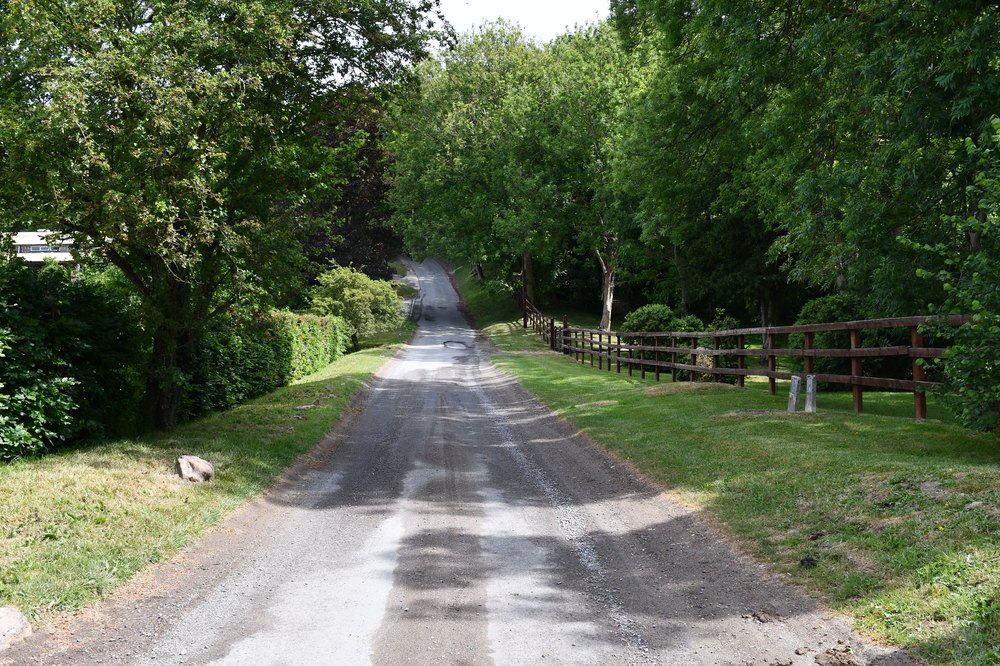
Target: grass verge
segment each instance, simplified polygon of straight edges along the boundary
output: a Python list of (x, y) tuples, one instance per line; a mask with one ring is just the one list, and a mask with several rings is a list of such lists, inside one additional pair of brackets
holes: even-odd
[[(0, 529), (0, 606), (17, 606), (36, 623), (44, 623), (59, 612), (75, 610), (110, 591), (147, 565), (169, 557), (245, 501), (263, 492), (286, 467), (322, 439), (366, 380), (394, 353), (410, 334), (409, 330), (381, 336), (382, 345), (351, 354), (290, 386), (236, 408), (183, 425), (173, 433), (112, 442), (57, 453), (0, 467), (0, 503), (3, 519)], [(173, 472), (174, 459), (185, 453), (200, 456), (214, 463), (219, 479), (209, 484), (183, 483)]]
[[(706, 517), (750, 553), (841, 611), (854, 615), (857, 628), (878, 639), (907, 648), (930, 664), (1000, 664), (1000, 437), (972, 434), (944, 420), (913, 421), (911, 394), (867, 393), (865, 415), (854, 415), (849, 393), (821, 394), (819, 415), (786, 415), (780, 382), (778, 396), (770, 396), (765, 381), (749, 382), (745, 390), (718, 384), (655, 383), (574, 364), (570, 358), (543, 352), (544, 345), (521, 329), (515, 304), (482, 294), (473, 280), (459, 270), (458, 280), (470, 309), (501, 352), (494, 362), (581, 430), (675, 492), (685, 502), (703, 510)], [(930, 401), (931, 416), (944, 416), (944, 409)]]

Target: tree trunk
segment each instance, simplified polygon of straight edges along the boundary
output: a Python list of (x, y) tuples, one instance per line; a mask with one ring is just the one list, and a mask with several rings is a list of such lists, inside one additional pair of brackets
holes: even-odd
[(181, 401), (184, 379), (192, 369), (194, 350), (194, 335), (189, 331), (179, 331), (167, 324), (162, 324), (154, 333), (152, 350), (142, 405), (142, 414), (145, 426), (151, 430), (165, 432), (173, 430), (176, 425), (177, 413)]
[(616, 279), (616, 272), (613, 266), (608, 265), (602, 268), (602, 315), (600, 328), (607, 331), (611, 329), (611, 320)]
[(677, 245), (672, 245), (674, 265), (678, 277), (681, 306), (682, 310), (686, 312), (689, 310), (688, 297), (687, 291), (683, 277), (683, 273), (681, 269), (679, 253)]
[[(758, 297), (761, 327), (766, 328), (771, 327), (773, 324), (775, 305), (773, 294), (769, 288), (765, 286), (760, 288)], [(762, 339), (762, 349), (769, 349), (769, 335), (761, 335)], [(768, 357), (762, 354), (759, 358), (761, 365), (766, 365)]]
[[(977, 252), (981, 249), (982, 241), (982, 237), (981, 232), (977, 231), (969, 231), (967, 235), (969, 247), (972, 252)], [(975, 215), (976, 221), (984, 228), (987, 221), (987, 212), (981, 205), (977, 207)]]
[(485, 272), (483, 267), (481, 263), (475, 263), (475, 273), (477, 280), (481, 283), (485, 281)]
[(533, 262), (530, 252), (525, 252), (522, 257), (522, 282), (524, 297), (533, 304), (537, 305), (535, 297), (535, 276)]
[(600, 249), (596, 249), (595, 252), (598, 260), (602, 275), (602, 316), (600, 326), (601, 330), (610, 330), (616, 277), (617, 259), (617, 251), (613, 249), (608, 253), (607, 259)]

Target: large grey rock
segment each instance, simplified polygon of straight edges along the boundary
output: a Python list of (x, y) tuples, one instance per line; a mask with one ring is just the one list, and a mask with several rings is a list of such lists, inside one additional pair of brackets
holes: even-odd
[(204, 459), (194, 456), (183, 456), (178, 458), (175, 467), (177, 474), (184, 480), (192, 482), (205, 482), (210, 481), (215, 477), (215, 473), (213, 465)]
[(32, 630), (30, 624), (25, 617), (18, 609), (11, 607), (4, 607), (0, 609), (0, 651), (4, 650), (14, 643), (23, 640), (32, 634)]

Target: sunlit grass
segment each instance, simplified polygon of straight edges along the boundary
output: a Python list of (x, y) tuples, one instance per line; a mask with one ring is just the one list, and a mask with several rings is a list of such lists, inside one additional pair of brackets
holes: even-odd
[[(704, 510), (705, 517), (741, 544), (747, 552), (820, 595), (835, 608), (854, 614), (858, 627), (873, 636), (908, 648), (931, 664), (1000, 664), (1000, 438), (962, 431), (932, 398), (928, 423), (914, 422), (912, 394), (866, 393), (865, 415), (853, 414), (850, 392), (821, 393), (819, 415), (785, 414), (788, 384), (779, 381), (777, 396), (769, 396), (766, 380), (749, 381), (745, 389), (716, 384), (670, 384), (668, 373), (658, 385), (650, 372), (646, 381), (574, 363), (571, 358), (545, 352), (545, 345), (521, 329), (516, 312), (476, 311), (475, 284), (464, 284), (471, 308), (500, 351), (494, 362), (577, 427), (675, 492), (682, 501)], [(799, 565), (806, 556), (816, 559), (813, 569)]]

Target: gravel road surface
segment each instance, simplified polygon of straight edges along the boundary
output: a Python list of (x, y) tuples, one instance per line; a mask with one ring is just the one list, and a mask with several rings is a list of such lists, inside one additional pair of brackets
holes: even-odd
[(418, 336), (377, 377), (346, 420), (266, 497), (250, 504), (170, 562), (153, 567), (110, 599), (0, 656), (0, 662), (31, 664), (578, 664), (912, 664), (904, 653), (871, 645), (851, 633), (848, 623), (773, 577), (722, 541), (693, 514), (593, 445), (491, 365), (489, 345), (468, 325), (444, 268), (430, 260), (413, 266), (424, 297)]

